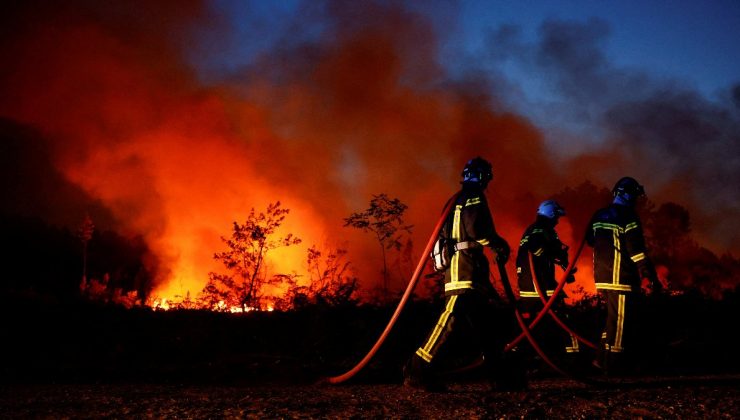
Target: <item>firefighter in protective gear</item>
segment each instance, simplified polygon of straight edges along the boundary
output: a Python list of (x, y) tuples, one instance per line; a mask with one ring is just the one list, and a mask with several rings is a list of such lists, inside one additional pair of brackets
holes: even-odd
[[(516, 260), (518, 284), (520, 295), (520, 303), (524, 319), (533, 318), (544, 308), (541, 295), (548, 299), (553, 294), (558, 284), (555, 275), (555, 267), (560, 266), (564, 271), (568, 266), (568, 247), (561, 242), (555, 229), (560, 217), (566, 214), (564, 209), (555, 200), (546, 200), (539, 205), (535, 222), (527, 228), (521, 238)], [(579, 353), (579, 346), (576, 338), (562, 329), (551, 317), (542, 318), (542, 324), (533, 332), (539, 341), (559, 352), (574, 353)], [(560, 293), (553, 309), (563, 305), (564, 294)], [(571, 283), (575, 280), (571, 272), (566, 282)], [(533, 267), (535, 272), (533, 277), (531, 267)], [(532, 262), (530, 265), (530, 253)]]
[(587, 242), (593, 249), (594, 275), (596, 288), (606, 303), (607, 314), (606, 325), (601, 337), (601, 342), (593, 365), (607, 373), (619, 372), (625, 368), (625, 350), (637, 343), (630, 343), (630, 334), (634, 326), (636, 312), (639, 308), (641, 287), (643, 279), (653, 288), (660, 288), (655, 270), (647, 253), (642, 226), (635, 208), (638, 198), (645, 195), (644, 188), (634, 178), (624, 177), (617, 182), (612, 190), (614, 197), (611, 205), (596, 212), (592, 218), (587, 236)]
[(506, 241), (497, 234), (484, 191), (492, 177), (491, 164), (478, 157), (467, 162), (462, 173), (462, 189), (441, 229), (441, 234), (453, 244), (453, 253), (448, 267), (445, 271), (445, 306), (431, 332), (411, 357), (404, 369), (404, 384), (433, 390), (443, 387), (438, 374), (439, 363), (436, 357), (451, 337), (461, 328), (470, 328), (476, 338), (484, 357), (484, 366), (493, 385), (500, 389), (524, 388), (523, 375), (517, 376), (510, 363), (503, 363), (503, 351), (507, 338), (502, 333), (504, 322), (512, 323), (512, 318), (504, 319), (506, 311), (489, 278), (489, 264), (484, 252), (484, 247), (492, 248), (498, 260), (504, 262), (509, 258), (510, 249)]

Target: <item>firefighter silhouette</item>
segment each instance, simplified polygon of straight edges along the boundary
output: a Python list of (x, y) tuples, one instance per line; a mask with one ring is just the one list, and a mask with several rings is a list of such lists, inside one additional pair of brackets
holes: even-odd
[(627, 365), (626, 355), (636, 352), (638, 343), (632, 341), (641, 298), (641, 288), (643, 281), (653, 290), (660, 287), (655, 270), (647, 253), (642, 227), (635, 208), (638, 198), (645, 195), (644, 188), (634, 178), (624, 177), (617, 182), (612, 190), (614, 197), (613, 202), (607, 207), (599, 210), (593, 215), (587, 235), (586, 241), (593, 249), (594, 275), (596, 288), (606, 303), (606, 325), (601, 337), (601, 342), (593, 365), (610, 374), (623, 372)]
[[(569, 264), (568, 253), (568, 247), (561, 242), (555, 229), (560, 217), (566, 214), (564, 209), (555, 200), (546, 200), (539, 205), (535, 222), (526, 229), (520, 241), (516, 262), (517, 276), (520, 295), (520, 306), (524, 319), (534, 319), (543, 308), (542, 296), (547, 300), (554, 292), (558, 284), (555, 275), (555, 267), (559, 266), (565, 270)], [(575, 337), (562, 329), (551, 317), (544, 317), (540, 326), (532, 332), (539, 342), (546, 346), (546, 354), (579, 353), (579, 344)], [(553, 310), (563, 306), (564, 293), (559, 293)], [(566, 281), (571, 284), (575, 279), (571, 274)], [(531, 267), (533, 267), (535, 272), (533, 277)]]
[(440, 236), (445, 240), (449, 251), (449, 261), (444, 273), (444, 308), (432, 330), (404, 367), (404, 385), (440, 391), (444, 386), (439, 374), (438, 354), (455, 336), (462, 337), (459, 331), (473, 332), (469, 337), (484, 355), (484, 369), (493, 386), (500, 389), (521, 388), (525, 386), (523, 375), (518, 375), (513, 363), (505, 363), (503, 350), (506, 342), (505, 328), (510, 334), (514, 310), (507, 311), (489, 280), (489, 264), (483, 247), (490, 247), (502, 263), (509, 259), (510, 249), (506, 241), (497, 234), (484, 192), (492, 176), (491, 164), (479, 156), (467, 162), (462, 173), (462, 188), (441, 230)]

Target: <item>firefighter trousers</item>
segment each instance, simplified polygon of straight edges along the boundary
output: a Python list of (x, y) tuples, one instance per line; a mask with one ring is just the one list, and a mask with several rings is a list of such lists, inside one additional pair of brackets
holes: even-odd
[(632, 342), (633, 330), (637, 313), (639, 296), (632, 292), (612, 290), (599, 290), (606, 302), (606, 324), (602, 333), (596, 361), (606, 373), (618, 373), (624, 371), (628, 362), (625, 357), (634, 352), (637, 343)]
[(484, 293), (471, 289), (457, 295), (446, 296), (443, 310), (432, 330), (408, 363), (405, 375), (421, 382), (437, 380), (436, 375), (438, 369), (437, 356), (461, 331), (467, 329), (471, 343), (483, 353), (485, 373), (493, 383), (505, 386), (516, 382), (518, 378), (512, 363), (505, 363), (503, 351), (507, 337), (510, 333), (511, 320), (504, 315), (506, 311), (492, 304)]

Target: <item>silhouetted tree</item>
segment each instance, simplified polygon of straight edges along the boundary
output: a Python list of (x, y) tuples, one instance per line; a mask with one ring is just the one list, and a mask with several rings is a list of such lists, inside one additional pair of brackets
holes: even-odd
[(719, 257), (709, 250), (699, 245), (691, 236), (691, 221), (689, 211), (676, 203), (662, 203), (656, 210), (653, 205), (646, 206), (645, 226), (647, 243), (654, 263), (665, 267), (669, 286), (683, 290), (694, 288), (709, 296), (719, 298), (725, 290), (737, 287), (740, 282), (740, 261), (730, 255)]
[(387, 263), (386, 249), (400, 250), (402, 245), (401, 241), (404, 233), (411, 233), (412, 225), (404, 225), (403, 215), (407, 208), (398, 198), (390, 199), (384, 194), (374, 195), (370, 202), (370, 207), (363, 212), (355, 213), (344, 219), (345, 227), (350, 226), (366, 232), (373, 232), (380, 246), (383, 262), (383, 294), (387, 299), (389, 286), (389, 279)]
[(308, 284), (299, 285), (297, 281), (298, 276), (292, 275), (283, 282), (289, 286), (282, 298), (276, 300), (275, 309), (299, 309), (310, 305), (337, 306), (356, 303), (356, 293), (358, 289), (358, 279), (349, 273), (350, 262), (344, 260), (348, 251), (342, 248), (329, 249), (322, 253), (315, 245), (309, 248), (307, 252), (307, 264)]
[(264, 262), (266, 255), (275, 248), (298, 244), (302, 241), (291, 233), (282, 237), (272, 238), (290, 210), (280, 208), (280, 201), (269, 205), (264, 213), (258, 213), (252, 208), (245, 222), (241, 224), (234, 221), (230, 238), (222, 237), (222, 241), (226, 244), (228, 249), (214, 254), (214, 259), (221, 261), (230, 272), (226, 274), (209, 273), (209, 281), (203, 291), (207, 303), (213, 304), (223, 300), (228, 306), (240, 305), (245, 312), (249, 308), (260, 308), (260, 301), (264, 286), (268, 284), (278, 284), (286, 280), (290, 275), (281, 274), (267, 275)]
[(81, 288), (82, 289), (86, 286), (87, 280), (87, 249), (88, 243), (92, 237), (94, 230), (94, 225), (90, 216), (87, 213), (82, 223), (78, 229), (78, 236), (82, 242), (83, 248), (83, 270)]
[(339, 305), (352, 302), (353, 296), (357, 290), (357, 279), (348, 273), (350, 262), (345, 260), (347, 250), (342, 248), (330, 249), (324, 253), (318, 250), (316, 246), (308, 248), (307, 261), (310, 283), (309, 292), (314, 295), (316, 300), (325, 302), (331, 305)]
[(120, 289), (122, 295), (130, 295), (134, 290), (139, 299), (143, 302), (152, 286), (153, 274), (156, 268), (155, 259), (142, 235), (128, 236), (123, 236), (114, 231), (104, 230), (95, 232), (88, 248), (88, 284), (94, 279), (101, 281), (105, 279), (107, 299), (115, 302), (116, 289)]

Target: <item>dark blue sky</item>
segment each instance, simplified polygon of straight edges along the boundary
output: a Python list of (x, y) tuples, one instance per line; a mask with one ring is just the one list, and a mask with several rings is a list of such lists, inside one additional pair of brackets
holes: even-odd
[(737, 44), (740, 39), (740, 1), (656, 1), (652, 0), (570, 1), (527, 0), (521, 1), (494, 1), (474, 0), (462, 2), (460, 20), (463, 34), (456, 41), (465, 49), (473, 52), (480, 49), (486, 32), (492, 28), (507, 24), (520, 25), (525, 38), (532, 40), (536, 38), (541, 23), (548, 19), (583, 22), (596, 18), (606, 21), (609, 30), (604, 43), (605, 53), (617, 66), (643, 69), (659, 77), (679, 78), (693, 84), (705, 94), (711, 95), (733, 83), (740, 83), (740, 55), (737, 51)]
[[(489, 33), (507, 25), (517, 27), (524, 41), (536, 42), (544, 21), (553, 20), (584, 24), (594, 18), (603, 21), (606, 27), (602, 44), (606, 57), (616, 66), (644, 71), (657, 78), (674, 78), (695, 87), (703, 94), (711, 97), (732, 84), (740, 82), (740, 56), (736, 45), (740, 37), (740, 2), (731, 0), (701, 1), (608, 0), (601, 1), (491, 0), (469, 0), (460, 2), (448, 1), (430, 1), (406, 2), (407, 7), (426, 16), (435, 24), (437, 35), (443, 46), (442, 63), (453, 68), (460, 63), (452, 60), (453, 52), (484, 57)], [(227, 20), (229, 25), (218, 27), (218, 43), (214, 45), (211, 29), (205, 31), (193, 60), (204, 75), (210, 77), (230, 71), (250, 62), (255, 55), (272, 48), (289, 33), (291, 25), (305, 13), (305, 3), (297, 0), (259, 1), (218, 0), (211, 3), (214, 12)], [(537, 75), (519, 71), (507, 75), (524, 84), (528, 94), (537, 97), (537, 90), (528, 85)], [(293, 33), (302, 37), (306, 33)]]

